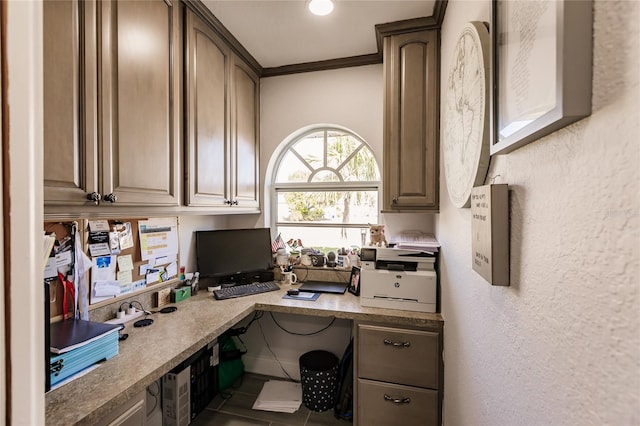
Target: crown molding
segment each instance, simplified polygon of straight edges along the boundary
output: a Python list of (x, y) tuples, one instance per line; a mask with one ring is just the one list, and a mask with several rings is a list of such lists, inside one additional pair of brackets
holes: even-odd
[(382, 55), (383, 41), (383, 37), (394, 35), (418, 31), (429, 30), (440, 30), (444, 17), (448, 0), (436, 0), (432, 16), (411, 19), (375, 25), (376, 41), (378, 52)]
[(231, 49), (245, 61), (260, 78), (308, 72), (320, 71), (382, 63), (383, 38), (392, 35), (425, 30), (440, 29), (446, 10), (448, 0), (436, 0), (432, 16), (411, 19), (375, 25), (377, 53), (319, 61), (264, 68), (257, 61), (219, 20), (213, 14), (200, 0), (183, 0), (186, 5), (212, 26), (215, 31), (230, 45)]
[(215, 32), (227, 42), (232, 50), (246, 62), (258, 76), (262, 76), (263, 72), (263, 68), (258, 62), (235, 37), (213, 14), (204, 4), (201, 0), (183, 0), (187, 7), (199, 15), (203, 19), (212, 26)]
[(382, 55), (379, 53), (374, 53), (349, 57), (295, 64), (268, 68), (263, 68), (263, 72), (261, 77), (269, 77), (300, 73), (320, 71), (368, 65), (382, 63)]

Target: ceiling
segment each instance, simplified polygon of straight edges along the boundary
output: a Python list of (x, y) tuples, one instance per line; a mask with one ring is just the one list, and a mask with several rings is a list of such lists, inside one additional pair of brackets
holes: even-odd
[(306, 9), (306, 0), (202, 0), (202, 2), (263, 68), (273, 68), (297, 64), (323, 61), (379, 53), (376, 38), (375, 25), (416, 18), (431, 17), (437, 0), (334, 0), (335, 6), (334, 11), (328, 16), (314, 16)]

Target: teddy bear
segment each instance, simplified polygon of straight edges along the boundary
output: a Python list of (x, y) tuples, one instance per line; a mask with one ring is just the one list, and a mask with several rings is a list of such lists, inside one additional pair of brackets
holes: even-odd
[(369, 224), (370, 228), (369, 232), (370, 234), (370, 245), (374, 246), (387, 247), (387, 241), (385, 236), (384, 229), (385, 225), (381, 225), (379, 224), (375, 225)]

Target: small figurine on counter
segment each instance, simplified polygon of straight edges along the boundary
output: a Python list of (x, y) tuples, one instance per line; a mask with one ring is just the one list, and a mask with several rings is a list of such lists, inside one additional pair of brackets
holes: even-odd
[(376, 225), (369, 224), (370, 228), (369, 230), (370, 236), (370, 246), (387, 247), (387, 241), (385, 236), (384, 229), (385, 225), (376, 224)]

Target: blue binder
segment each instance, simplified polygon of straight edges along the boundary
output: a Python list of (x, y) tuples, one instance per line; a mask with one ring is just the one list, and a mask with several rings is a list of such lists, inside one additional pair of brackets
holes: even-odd
[(50, 368), (51, 386), (55, 385), (72, 375), (77, 373), (101, 361), (110, 359), (119, 353), (119, 342), (117, 328), (114, 331), (105, 335), (78, 348), (56, 355), (52, 353), (50, 360)]
[(123, 327), (119, 324), (110, 324), (75, 319), (51, 323), (49, 329), (50, 351), (49, 370), (51, 387), (72, 375), (91, 366), (100, 361), (109, 359), (118, 354), (118, 330)]

